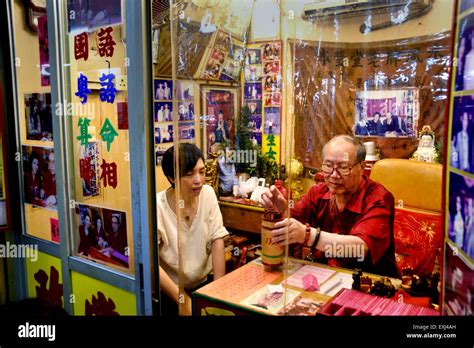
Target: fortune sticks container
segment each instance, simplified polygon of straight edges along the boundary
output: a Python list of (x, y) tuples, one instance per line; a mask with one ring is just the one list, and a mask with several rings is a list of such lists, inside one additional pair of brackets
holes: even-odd
[(271, 209), (265, 209), (262, 220), (261, 229), (262, 258), (262, 262), (264, 266), (265, 271), (271, 272), (277, 270), (283, 265), (284, 253), (284, 245), (280, 246), (272, 244), (272, 240), (271, 233), (274, 228), (275, 223), (282, 220), (283, 218), (282, 214), (275, 210)]

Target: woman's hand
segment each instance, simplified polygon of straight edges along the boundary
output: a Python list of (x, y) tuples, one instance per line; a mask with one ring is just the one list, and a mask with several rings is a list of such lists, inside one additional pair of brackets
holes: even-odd
[(272, 232), (272, 244), (281, 246), (284, 245), (288, 237), (288, 244), (297, 243), (304, 243), (306, 236), (306, 226), (297, 220), (293, 218), (288, 218), (278, 222), (274, 224), (275, 229)]

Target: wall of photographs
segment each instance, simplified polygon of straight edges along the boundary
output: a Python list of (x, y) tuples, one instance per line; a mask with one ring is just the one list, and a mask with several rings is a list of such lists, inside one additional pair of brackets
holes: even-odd
[[(194, 85), (193, 81), (182, 80), (178, 80), (177, 92), (178, 96), (173, 96), (173, 81), (170, 79), (154, 79), (154, 122), (155, 126), (154, 130), (156, 161), (156, 165), (161, 164), (162, 158), (165, 151), (173, 145), (175, 134), (173, 123), (174, 117), (178, 117), (178, 125), (179, 139), (188, 142), (195, 143), (196, 139), (195, 118)], [(173, 100), (177, 101), (178, 110), (173, 110)]]
[(251, 120), (249, 124), (249, 128), (252, 142), (262, 148), (262, 153), (280, 164), (280, 145), (282, 98), (282, 48), (280, 40), (248, 45), (245, 57), (243, 73), (243, 105), (248, 106), (251, 112)]
[(450, 315), (473, 315), (474, 308), (474, 161), (474, 47), (471, 40), (474, 35), (474, 2), (466, 0), (460, 0), (458, 4), (456, 23), (455, 50), (455, 60), (451, 90), (451, 104), (449, 122), (449, 133), (447, 141), (448, 149), (448, 160), (446, 174), (446, 222), (443, 313)]

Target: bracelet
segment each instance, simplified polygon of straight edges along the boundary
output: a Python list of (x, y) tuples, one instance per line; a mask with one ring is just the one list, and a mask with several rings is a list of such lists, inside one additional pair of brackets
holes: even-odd
[(307, 223), (304, 225), (306, 226), (305, 235), (305, 239), (304, 244), (307, 245), (309, 241), (311, 233), (311, 228), (309, 224)]
[(321, 230), (318, 226), (318, 228), (316, 228), (316, 232), (317, 234), (313, 243), (311, 247), (311, 253), (317, 245), (321, 234)]

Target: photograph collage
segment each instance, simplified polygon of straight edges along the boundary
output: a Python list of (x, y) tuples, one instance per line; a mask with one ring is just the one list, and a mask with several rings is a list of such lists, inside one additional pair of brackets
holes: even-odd
[(467, 12), (474, 4), (471, 0), (462, 0), (459, 5), (458, 12), (466, 12), (457, 20), (458, 26), (455, 47), (457, 62), (453, 76), (452, 111), (449, 127), (447, 189), (446, 210), (447, 242), (445, 248), (445, 302), (444, 311), (451, 315), (473, 315), (474, 307), (474, 236), (474, 106), (474, 13)]
[[(155, 125), (154, 130), (156, 165), (161, 164), (162, 158), (166, 150), (171, 147), (176, 136), (181, 140), (195, 143), (195, 125), (194, 86), (193, 81), (178, 80), (177, 91), (177, 97), (173, 99), (173, 81), (170, 79), (154, 79), (154, 123)], [(173, 125), (174, 117), (178, 117), (179, 127), (178, 134), (175, 134)], [(173, 100), (178, 100), (178, 111), (173, 111)]]

